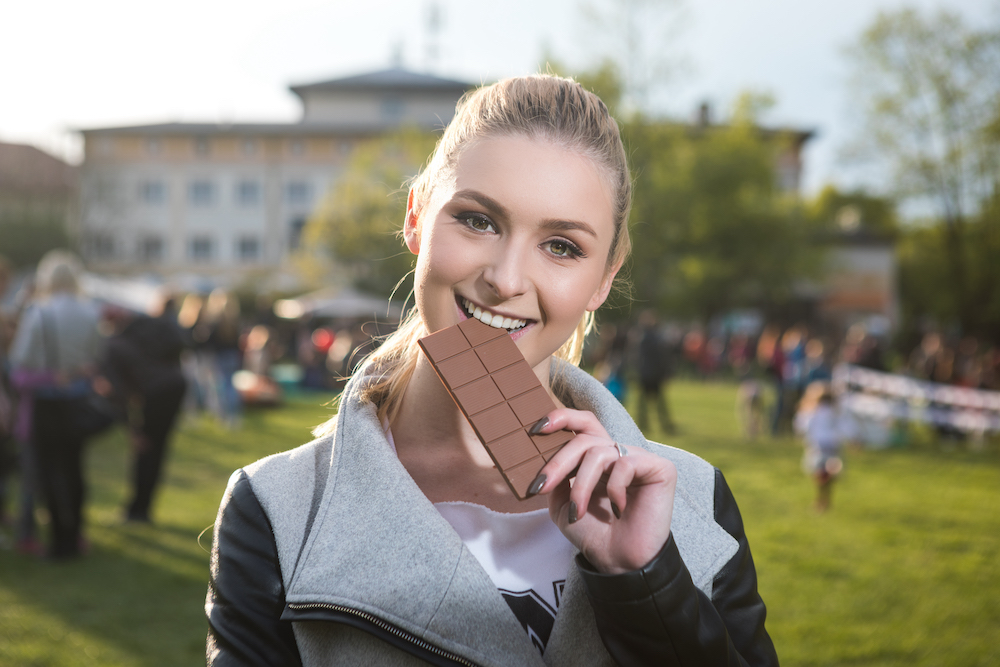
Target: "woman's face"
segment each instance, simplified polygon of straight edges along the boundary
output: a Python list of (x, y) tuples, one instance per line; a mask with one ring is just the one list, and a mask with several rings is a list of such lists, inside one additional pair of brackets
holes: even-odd
[(536, 368), (568, 340), (585, 312), (599, 307), (606, 298), (618, 267), (606, 267), (614, 230), (612, 199), (606, 179), (593, 161), (579, 153), (548, 141), (518, 136), (482, 139), (464, 149), (451, 175), (437, 184), (427, 204), (415, 206), (411, 192), (404, 233), (409, 249), (418, 255), (415, 278), (416, 303), (429, 331), (438, 331), (473, 316), (507, 329), (530, 364)]

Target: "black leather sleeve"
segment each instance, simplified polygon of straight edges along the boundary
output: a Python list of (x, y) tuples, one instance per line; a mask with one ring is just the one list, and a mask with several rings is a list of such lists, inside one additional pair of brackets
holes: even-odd
[(290, 622), (278, 620), (285, 606), (285, 596), (274, 537), (269, 520), (260, 505), (245, 474), (240, 470), (238, 478), (224, 498), (216, 524), (211, 563), (211, 574), (206, 604), (209, 632), (207, 642), (207, 664), (213, 667), (244, 666), (301, 666), (301, 661)]
[(618, 575), (600, 574), (580, 555), (578, 561), (604, 644), (617, 663), (625, 667), (646, 665), (709, 666), (777, 666), (778, 660), (772, 642), (764, 628), (765, 606), (757, 591), (757, 579), (738, 508), (721, 472), (716, 471), (715, 514), (717, 522), (739, 542), (738, 551), (716, 576), (711, 599), (695, 587), (671, 534), (660, 553), (643, 569)]

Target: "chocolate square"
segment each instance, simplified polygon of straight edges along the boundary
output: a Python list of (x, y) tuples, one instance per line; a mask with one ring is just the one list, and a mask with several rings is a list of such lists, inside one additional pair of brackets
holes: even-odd
[(531, 458), (538, 456), (538, 452), (525, 431), (519, 429), (490, 443), (490, 450), (495, 461), (500, 468), (505, 469), (515, 466)]
[(470, 422), (485, 443), (489, 443), (520, 428), (520, 424), (510, 407), (505, 402), (469, 417)]
[(419, 340), (418, 343), (429, 357), (435, 359), (440, 362), (465, 350), (470, 349), (471, 345), (459, 329), (449, 327)]
[(454, 356), (436, 365), (440, 375), (451, 389), (456, 389), (472, 381), (485, 376), (488, 374), (485, 368), (479, 360), (473, 349), (471, 349)]
[(507, 402), (523, 426), (530, 426), (534, 424), (552, 410), (552, 401), (542, 385), (510, 400)]
[(509, 335), (505, 329), (491, 327), (474, 318), (470, 318), (457, 325), (472, 346), (475, 347), (499, 337)]
[(509, 486), (520, 499), (526, 497), (527, 488), (536, 477), (546, 462), (540, 456), (536, 456), (527, 461), (507, 470), (506, 478)]
[(522, 355), (513, 340), (508, 336), (503, 336), (476, 347), (475, 351), (486, 368), (491, 373), (511, 365), (523, 359)]
[(531, 435), (530, 437), (538, 450), (541, 452), (546, 452), (560, 447), (576, 436), (572, 431), (560, 430), (552, 433)]
[(520, 361), (513, 365), (505, 368), (491, 375), (504, 397), (509, 400), (541, 384), (534, 372), (526, 361)]
[(473, 381), (453, 391), (456, 401), (470, 415), (477, 413), (503, 402), (503, 396), (491, 378), (487, 376)]

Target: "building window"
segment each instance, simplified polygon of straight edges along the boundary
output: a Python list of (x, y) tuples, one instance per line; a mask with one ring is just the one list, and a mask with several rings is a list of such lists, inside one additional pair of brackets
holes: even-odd
[(196, 236), (191, 239), (189, 243), (189, 255), (192, 260), (202, 262), (211, 260), (213, 255), (213, 242), (211, 238), (207, 236)]
[(149, 138), (146, 142), (146, 147), (147, 153), (151, 156), (159, 156), (162, 152), (162, 141), (158, 138)]
[(255, 237), (248, 236), (238, 239), (236, 250), (237, 257), (242, 261), (256, 261), (260, 255), (260, 245), (259, 240)]
[(199, 137), (194, 140), (194, 151), (197, 156), (204, 157), (208, 156), (210, 151), (210, 143), (208, 138), (204, 137)]
[(306, 225), (306, 218), (302, 217), (299, 217), (292, 220), (289, 226), (289, 250), (295, 250), (300, 247), (302, 234)]
[(139, 257), (142, 261), (151, 262), (158, 262), (162, 260), (164, 255), (164, 243), (161, 237), (155, 236), (149, 236), (142, 239), (139, 244)]
[(88, 254), (93, 258), (106, 260), (114, 257), (115, 249), (114, 239), (111, 234), (103, 232), (94, 232), (89, 235), (87, 241)]
[(305, 150), (305, 146), (302, 140), (297, 139), (291, 141), (289, 145), (289, 150), (292, 156), (300, 156), (304, 154)]
[(340, 154), (344, 156), (350, 154), (353, 148), (353, 144), (348, 140), (340, 140), (338, 143), (338, 149)]
[(96, 143), (97, 151), (98, 155), (107, 157), (112, 155), (114, 151), (114, 139), (110, 137), (100, 137)]
[(161, 181), (145, 181), (139, 184), (139, 193), (140, 199), (144, 204), (151, 205), (162, 205), (166, 200), (166, 189), (165, 184)]
[(286, 200), (288, 204), (295, 206), (306, 206), (310, 204), (311, 198), (311, 188), (308, 182), (301, 181), (293, 181), (286, 184)]
[(192, 181), (189, 190), (189, 199), (192, 204), (198, 206), (208, 206), (212, 204), (214, 199), (214, 188), (211, 181), (203, 180)]
[(245, 139), (242, 144), (242, 151), (244, 156), (251, 156), (256, 154), (257, 150), (257, 141), (253, 139)]
[(383, 99), (381, 103), (381, 113), (384, 118), (391, 120), (399, 120), (403, 115), (405, 108), (405, 103), (403, 99), (399, 97), (392, 96)]
[(236, 190), (236, 199), (239, 205), (244, 206), (254, 206), (260, 203), (260, 188), (258, 182), (250, 180), (245, 180), (237, 183)]

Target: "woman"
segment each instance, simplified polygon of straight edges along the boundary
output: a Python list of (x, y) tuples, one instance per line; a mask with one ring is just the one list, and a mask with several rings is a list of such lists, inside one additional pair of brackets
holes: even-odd
[(10, 364), (21, 388), (32, 393), (32, 446), (39, 491), (49, 512), (51, 539), (46, 555), (54, 559), (66, 559), (79, 556), (83, 545), (82, 530), (85, 489), (82, 459), (86, 435), (78, 430), (74, 418), (80, 400), (90, 392), (101, 349), (97, 310), (89, 300), (79, 295), (78, 279), (82, 270), (78, 258), (64, 251), (54, 250), (42, 258), (36, 272), (37, 300), (24, 314), (11, 349)]
[[(206, 606), (210, 625), (208, 651), (210, 664), (426, 664), (449, 665), (776, 664), (738, 511), (719, 472), (690, 454), (647, 442), (617, 401), (598, 382), (575, 367), (593, 312), (603, 303), (630, 248), (626, 223), (632, 188), (617, 126), (599, 99), (568, 79), (535, 76), (499, 81), (464, 98), (428, 165), (410, 190), (403, 232), (408, 249), (416, 255), (415, 311), (363, 365), (343, 392), (339, 414), (311, 444), (258, 462), (232, 476), (216, 526), (212, 579)], [(579, 434), (541, 469), (527, 501), (516, 500), (415, 343), (417, 339), (470, 317), (507, 330), (559, 407), (537, 425), (544, 433), (567, 428)]]

